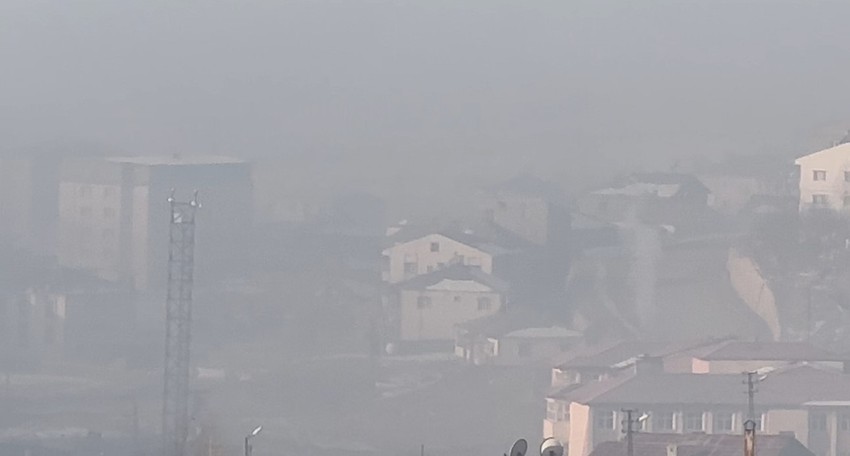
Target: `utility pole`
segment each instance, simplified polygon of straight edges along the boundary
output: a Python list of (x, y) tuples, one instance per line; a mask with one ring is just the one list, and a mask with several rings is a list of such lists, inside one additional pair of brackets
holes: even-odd
[(635, 417), (638, 413), (638, 411), (634, 409), (623, 409), (622, 411), (626, 416), (622, 423), (623, 431), (626, 435), (627, 451), (627, 456), (634, 456), (634, 445), (633, 436), (635, 432), (634, 425), (639, 421)]
[(189, 428), (189, 381), (192, 308), (194, 273), (195, 213), (200, 206), (197, 200), (197, 191), (190, 202), (176, 202), (173, 191), (168, 201), (171, 209), (169, 239), (167, 297), (166, 304), (166, 334), (163, 402), (163, 456), (186, 456), (186, 446)]
[(748, 407), (748, 411), (747, 420), (755, 423), (755, 403), (754, 405), (755, 393), (757, 392), (756, 385), (759, 381), (758, 372), (754, 371), (745, 372), (746, 377), (745, 384), (747, 385)]

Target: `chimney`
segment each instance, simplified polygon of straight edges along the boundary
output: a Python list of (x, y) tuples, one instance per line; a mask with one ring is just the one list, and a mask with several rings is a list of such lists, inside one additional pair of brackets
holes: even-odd
[(668, 444), (666, 448), (667, 452), (667, 456), (678, 456), (678, 445), (676, 444)]
[(664, 372), (664, 367), (663, 358), (656, 356), (641, 355), (635, 359), (634, 366), (635, 373), (638, 375), (647, 374), (659, 374)]

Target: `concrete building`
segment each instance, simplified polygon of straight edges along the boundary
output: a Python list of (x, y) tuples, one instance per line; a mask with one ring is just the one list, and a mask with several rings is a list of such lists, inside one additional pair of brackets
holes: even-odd
[(505, 181), (491, 188), (485, 210), (487, 220), (496, 226), (527, 242), (540, 246), (549, 246), (558, 247), (564, 245), (570, 233), (570, 219), (563, 192), (553, 185), (541, 179), (526, 175)]
[[(744, 439), (741, 435), (695, 433), (681, 434), (653, 433), (637, 433), (633, 434), (633, 456), (741, 456)], [(759, 435), (757, 437), (757, 455), (762, 456), (814, 456), (814, 453), (809, 450), (792, 435)], [(625, 440), (604, 442), (596, 446), (590, 456), (622, 456), (627, 454), (627, 444)]]
[[(569, 403), (568, 409), (549, 408), (547, 413), (558, 413), (563, 421), (569, 422), (569, 456), (588, 456), (599, 443), (619, 439), (622, 434), (623, 408), (635, 409), (650, 415), (640, 430), (646, 433), (673, 433), (740, 434), (747, 415), (746, 395), (742, 393), (742, 376), (738, 374), (677, 374), (665, 373), (659, 358), (647, 358), (635, 364), (633, 370), (602, 381), (566, 388), (549, 396)], [(803, 364), (773, 370), (759, 383), (754, 420), (759, 434), (791, 434), (818, 456), (840, 456), (850, 450), (850, 376), (840, 371)]]
[(455, 341), (455, 354), (466, 362), (473, 365), (526, 366), (551, 367), (552, 360), (577, 346), (581, 342), (583, 334), (547, 318), (531, 315), (526, 312), (508, 309), (506, 312), (481, 318), (457, 325)]
[(167, 200), (173, 189), (177, 190), (176, 199), (190, 200), (193, 190), (198, 190), (204, 208), (199, 212), (197, 238), (200, 276), (212, 279), (241, 254), (240, 244), (245, 229), (251, 225), (252, 215), (250, 166), (241, 160), (210, 156), (152, 156), (79, 160), (70, 160), (63, 165), (59, 190), (59, 234), (58, 261), (63, 266), (90, 271), (103, 279), (128, 282), (138, 289), (148, 289), (164, 283), (167, 254), (169, 208)]
[(829, 209), (839, 211), (844, 211), (850, 209), (850, 143), (843, 143), (833, 147), (798, 158), (794, 161), (799, 168), (799, 211), (805, 211), (811, 209)]
[(415, 277), (394, 286), (395, 293), (387, 313), (390, 317), (390, 326), (397, 329), (397, 340), (403, 342), (417, 342), (452, 341), (455, 336), (455, 327), (459, 324), (479, 318), (496, 314), (502, 310), (508, 288), (506, 283), (476, 267), (466, 266), (459, 264)]

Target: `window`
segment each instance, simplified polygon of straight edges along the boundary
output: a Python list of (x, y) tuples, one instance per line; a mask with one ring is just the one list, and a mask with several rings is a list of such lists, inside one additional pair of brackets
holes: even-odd
[(105, 207), (103, 210), (103, 214), (104, 218), (114, 218), (114, 217), (116, 213), (115, 209), (111, 207)]
[(507, 208), (507, 203), (504, 201), (500, 200), (497, 204), (499, 209), (502, 210), (506, 210)]
[(439, 252), (440, 250), (440, 246), (439, 242), (431, 242), (430, 245), (430, 251), (433, 252)]
[(416, 274), (418, 271), (417, 263), (413, 262), (405, 262), (404, 265), (404, 273), (407, 274)]
[(695, 431), (703, 431), (704, 427), (703, 412), (686, 412), (684, 415), (684, 431), (690, 432)]
[(826, 431), (826, 416), (824, 413), (814, 412), (810, 412), (809, 417), (809, 431)]
[(825, 181), (826, 179), (826, 171), (824, 170), (813, 170), (813, 180), (816, 181)]
[(459, 295), (455, 295), (453, 298), (453, 302), (458, 303), (460, 303), (462, 301), (462, 297)]
[(714, 433), (733, 432), (735, 428), (735, 417), (734, 413), (726, 412), (714, 412)]
[(828, 202), (828, 195), (824, 194), (813, 194), (812, 197), (812, 203), (815, 205), (819, 206), (823, 206), (827, 204)]
[(615, 412), (613, 411), (599, 410), (594, 413), (595, 417), (594, 424), (595, 424), (595, 428), (600, 429), (611, 430), (615, 429), (614, 425), (615, 421)]
[(424, 309), (431, 308), (432, 304), (431, 298), (427, 296), (419, 296), (417, 300), (417, 308), (422, 309)]
[(477, 299), (478, 305), (478, 310), (481, 311), (485, 311), (490, 310), (491, 306), (491, 299), (488, 297), (482, 297)]
[(850, 171), (844, 171), (844, 178), (845, 182), (850, 182)]
[(85, 206), (80, 208), (79, 213), (80, 211), (80, 216), (85, 217), (90, 217), (92, 214), (92, 208), (87, 206)]
[(675, 412), (665, 412), (658, 412), (651, 414), (655, 431), (675, 431), (676, 427)]
[(547, 401), (547, 419), (551, 421), (569, 421), (569, 411), (568, 404), (558, 401), (551, 401)]
[(841, 414), (839, 419), (840, 423), (840, 430), (843, 431), (850, 431), (850, 415), (846, 414)]

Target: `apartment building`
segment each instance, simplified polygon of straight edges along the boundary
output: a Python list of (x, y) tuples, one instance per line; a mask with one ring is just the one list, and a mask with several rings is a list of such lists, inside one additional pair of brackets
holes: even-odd
[(204, 205), (198, 216), (197, 243), (198, 268), (205, 271), (203, 276), (211, 279), (213, 271), (219, 271), (241, 254), (239, 242), (246, 227), (250, 226), (252, 217), (250, 165), (238, 159), (210, 156), (146, 156), (142, 157), (116, 157), (67, 161), (63, 164), (59, 187), (59, 227), (58, 260), (61, 266), (88, 271), (106, 280), (126, 282), (140, 290), (163, 284), (167, 254), (169, 208), (167, 201), (173, 190), (176, 198), (186, 200), (197, 190)]

